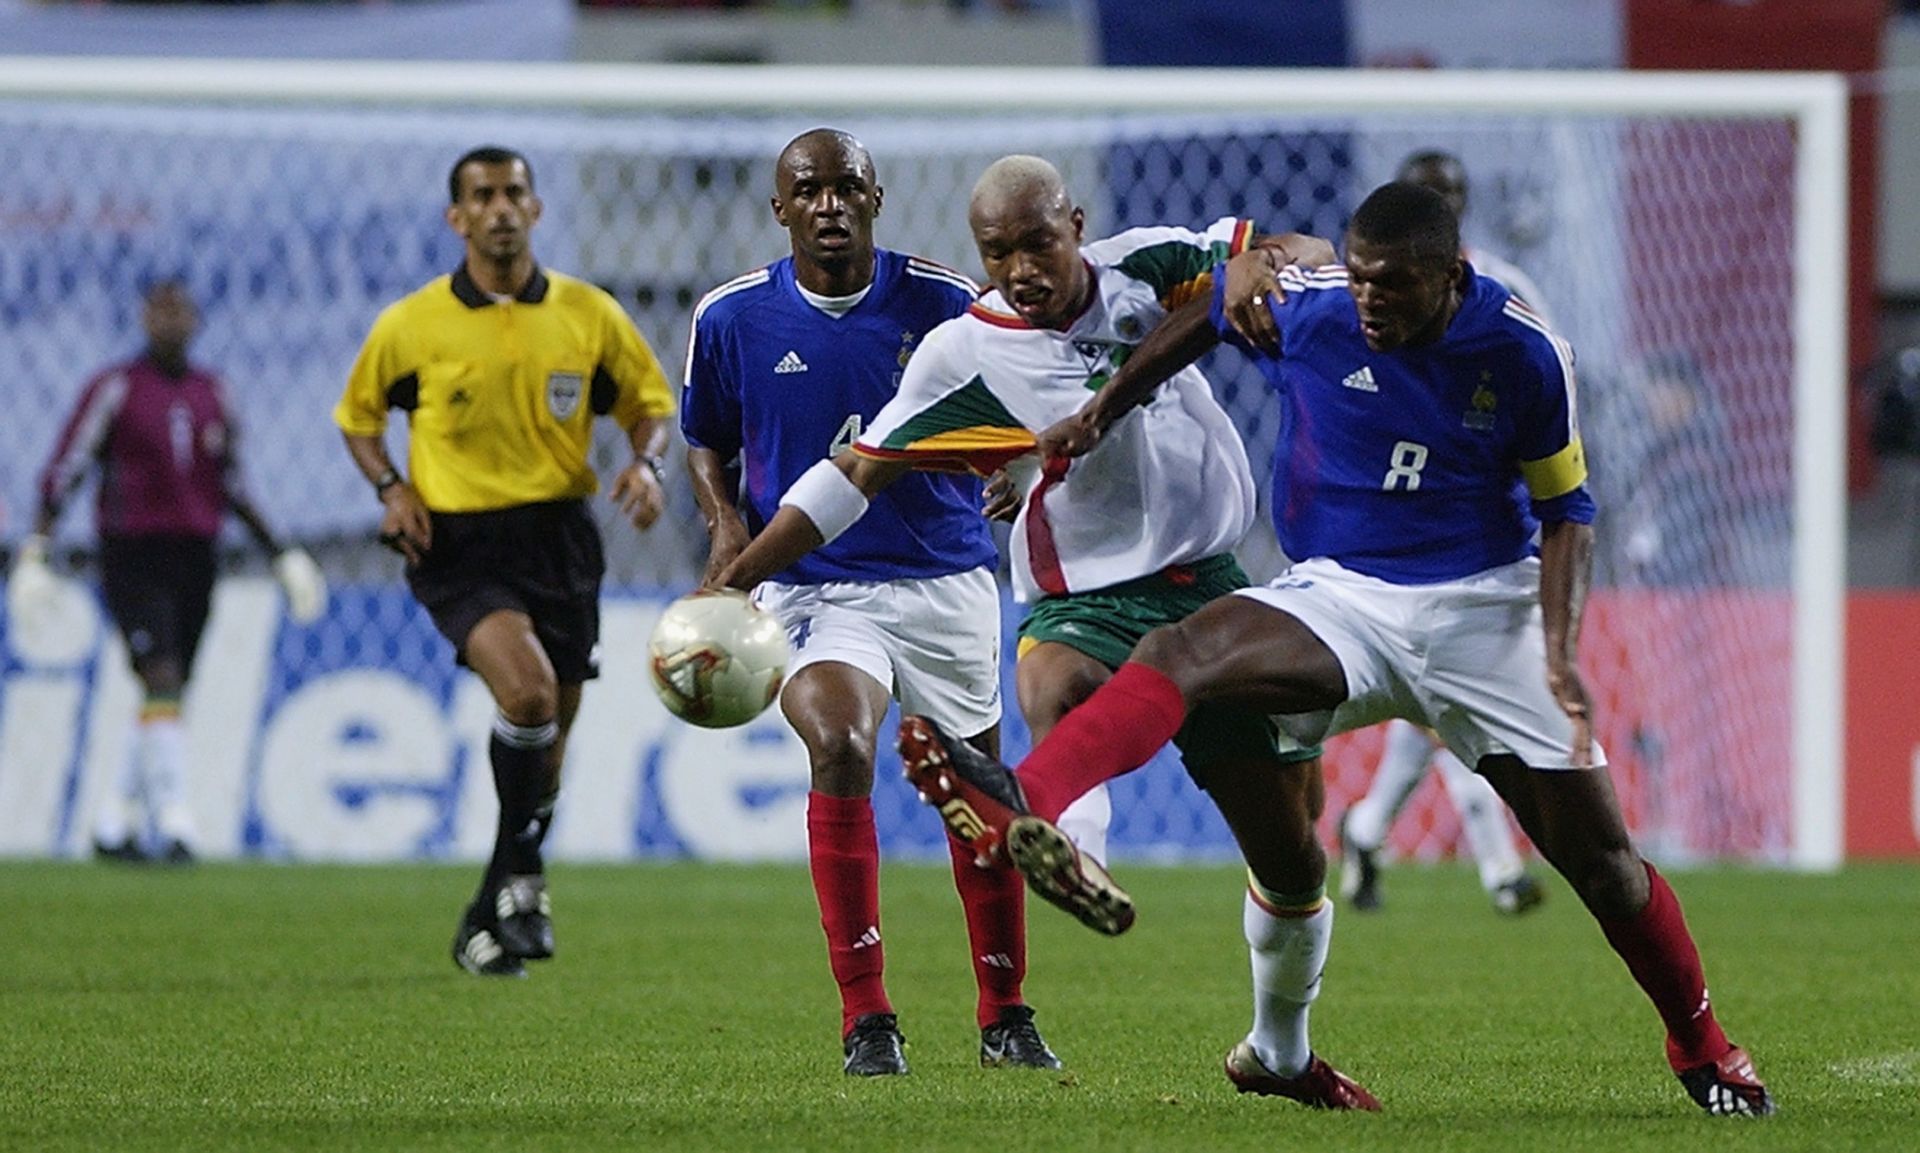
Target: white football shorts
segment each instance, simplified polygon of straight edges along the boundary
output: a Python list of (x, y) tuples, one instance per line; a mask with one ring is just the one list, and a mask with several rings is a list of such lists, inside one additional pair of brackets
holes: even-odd
[(889, 689), (904, 713), (928, 716), (948, 732), (969, 738), (1001, 720), (1000, 665), (1002, 637), (1000, 596), (992, 571), (982, 568), (940, 577), (879, 582), (830, 582), (811, 586), (765, 582), (754, 591), (754, 601), (776, 615), (786, 630), (795, 653), (788, 677), (813, 664), (829, 660), (852, 665)]
[[(1569, 769), (1573, 725), (1547, 688), (1543, 615), (1538, 598), (1540, 563), (1533, 557), (1455, 581), (1426, 585), (1399, 585), (1353, 572), (1324, 557), (1299, 563), (1267, 585), (1236, 592), (1298, 618), (1334, 652), (1346, 676), (1349, 698), (1331, 713), (1278, 718), (1288, 734), (1304, 744), (1396, 717), (1430, 727), (1470, 767), (1489, 754), (1512, 754), (1533, 769)], [(1591, 764), (1605, 765), (1605, 751), (1594, 741)]]

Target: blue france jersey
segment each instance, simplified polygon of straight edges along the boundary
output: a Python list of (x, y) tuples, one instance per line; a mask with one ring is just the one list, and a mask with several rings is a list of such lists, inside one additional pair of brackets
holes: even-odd
[(1280, 545), (1293, 561), (1325, 556), (1357, 572), (1395, 583), (1422, 584), (1457, 579), (1532, 555), (1539, 519), (1590, 523), (1594, 513), (1578, 429), (1571, 348), (1528, 308), (1490, 278), (1474, 276), (1446, 333), (1433, 344), (1374, 353), (1364, 342), (1344, 267), (1283, 270), (1280, 279), (1284, 299), (1271, 305), (1282, 335), (1279, 360), (1247, 348), (1221, 314), (1225, 277), (1216, 274), (1212, 318), (1218, 332), (1248, 353), (1281, 399), (1282, 417), (1274, 464), (1272, 510)]
[[(739, 461), (743, 474), (743, 515), (756, 535), (772, 517), (789, 486), (814, 464), (850, 446), (869, 420), (893, 397), (909, 354), (929, 329), (964, 312), (974, 297), (968, 280), (948, 268), (901, 254), (878, 249), (874, 281), (863, 300), (838, 318), (807, 302), (797, 286), (791, 257), (715, 288), (696, 309), (683, 389), (681, 426), (687, 442)], [(996, 564), (997, 553), (982, 507), (982, 482), (975, 476), (913, 471), (874, 498), (867, 512), (852, 528), (772, 579), (792, 584), (936, 577)]]

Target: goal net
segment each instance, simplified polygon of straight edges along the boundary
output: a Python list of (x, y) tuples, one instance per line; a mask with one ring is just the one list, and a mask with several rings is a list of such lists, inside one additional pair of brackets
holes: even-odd
[[(70, 62), (0, 82), (0, 450), (8, 543), (30, 530), (35, 473), (87, 376), (137, 351), (140, 288), (157, 277), (183, 277), (204, 311), (195, 358), (223, 375), (240, 413), (248, 484), (272, 523), (321, 557), (337, 592), (325, 620), (308, 629), (285, 622), (240, 538), (187, 711), (199, 762), (194, 801), (212, 851), (301, 857), (455, 856), (483, 850), (492, 824), (483, 755), (487, 705), (405, 594), (396, 562), (368, 544), (378, 511), (328, 419), (354, 352), (380, 307), (460, 262), (461, 247), (442, 219), (448, 166), (469, 146), (500, 142), (529, 155), (546, 209), (534, 239), (542, 261), (610, 288), (677, 378), (694, 303), (710, 287), (787, 251), (768, 207), (774, 154), (796, 133), (825, 122), (855, 131), (872, 150), (886, 195), (879, 242), (979, 274), (964, 220), (969, 186), (995, 156), (1032, 151), (1058, 164), (1097, 236), (1140, 224), (1202, 225), (1226, 213), (1337, 239), (1353, 206), (1415, 149), (1454, 152), (1471, 176), (1466, 242), (1518, 265), (1579, 358), (1580, 408), (1602, 520), (1583, 661), (1628, 821), (1653, 855), (1824, 863), (1836, 853), (1838, 562), (1839, 359), (1840, 217), (1831, 89), (1809, 78), (1367, 76), (728, 72), (723, 70), (505, 69), (498, 89), (476, 94), (454, 70), (197, 64), (191, 69)], [(554, 838), (562, 855), (788, 856), (799, 852), (805, 756), (775, 718), (733, 733), (697, 733), (670, 722), (643, 688), (636, 655), (656, 607), (697, 580), (705, 535), (683, 482), (664, 524), (643, 537), (602, 516), (610, 563), (607, 677), (591, 689)], [(110, 627), (80, 608), (71, 644), (7, 646), (0, 708), (0, 852), (71, 852), (84, 844), (87, 806), (112, 777), (134, 695)], [(1232, 844), (1205, 799), (1167, 758), (1115, 786), (1114, 850), (1119, 856), (1223, 856)], [(1222, 352), (1209, 373), (1244, 436), (1264, 493), (1278, 410), (1254, 372)], [(1423, 787), (1393, 836), (1396, 852), (1430, 859), (1455, 849), (1457, 825), (1436, 783)], [(940, 829), (883, 764), (876, 806), (888, 845), (933, 851)], [(1333, 743), (1327, 765), (1331, 814), (1365, 790), (1380, 737), (1363, 732)], [(84, 579), (93, 526), (84, 495), (60, 523), (57, 541)], [(1256, 577), (1282, 565), (1264, 518), (1241, 551)], [(605, 476), (624, 451), (606, 429), (595, 451)], [(1008, 747), (1021, 751), (1026, 733), (1010, 714)]]

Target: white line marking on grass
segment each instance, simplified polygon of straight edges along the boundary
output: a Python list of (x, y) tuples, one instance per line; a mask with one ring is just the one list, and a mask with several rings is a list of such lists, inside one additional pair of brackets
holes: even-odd
[(1840, 1079), (1881, 1086), (1896, 1086), (1900, 1087), (1920, 1085), (1920, 1051), (1906, 1052), (1852, 1060), (1833, 1064), (1829, 1070)]

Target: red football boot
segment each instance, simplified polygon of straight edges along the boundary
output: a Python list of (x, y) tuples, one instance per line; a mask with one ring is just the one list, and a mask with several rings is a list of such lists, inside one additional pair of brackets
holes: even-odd
[(1294, 1077), (1280, 1077), (1266, 1068), (1247, 1041), (1243, 1040), (1230, 1051), (1225, 1060), (1225, 1073), (1239, 1092), (1286, 1097), (1314, 1108), (1341, 1110), (1381, 1111), (1381, 1104), (1371, 1093), (1350, 1078), (1336, 1070), (1317, 1055), (1313, 1055), (1306, 1070)]
[(1734, 1047), (1714, 1062), (1680, 1071), (1676, 1074), (1694, 1101), (1706, 1112), (1713, 1115), (1762, 1116), (1774, 1113), (1775, 1105), (1765, 1086), (1756, 1075), (1752, 1062), (1744, 1050)]

